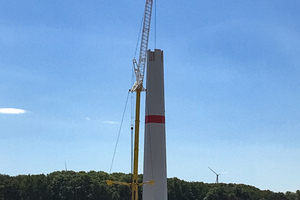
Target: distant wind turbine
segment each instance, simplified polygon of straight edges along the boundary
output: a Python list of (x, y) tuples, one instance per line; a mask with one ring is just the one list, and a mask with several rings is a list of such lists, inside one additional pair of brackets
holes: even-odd
[(209, 167), (208, 167), (216, 176), (216, 183), (220, 182), (219, 181), (219, 176), (223, 174), (227, 173), (229, 172), (224, 172), (220, 174), (216, 173), (214, 170)]
[(65, 160), (65, 171), (67, 171), (67, 164)]

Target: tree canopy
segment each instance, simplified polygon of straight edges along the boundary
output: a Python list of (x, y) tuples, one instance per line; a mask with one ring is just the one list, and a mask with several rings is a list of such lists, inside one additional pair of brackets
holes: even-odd
[[(97, 172), (95, 171), (86, 172), (82, 171), (78, 172), (70, 171), (57, 171), (46, 175), (42, 174), (38, 175), (25, 175), (11, 176), (0, 174), (0, 200), (131, 200), (131, 191), (129, 187), (125, 185), (120, 185), (114, 184), (110, 186), (106, 185), (106, 180), (112, 180), (131, 183), (132, 174), (116, 173), (109, 174), (102, 171)], [(283, 193), (279, 192), (274, 192), (267, 190), (261, 190), (252, 186), (241, 184), (227, 184), (221, 183), (215, 184), (211, 184), (200, 182), (189, 182), (176, 178), (168, 178), (168, 199), (171, 200), (300, 200), (300, 191)], [(142, 199), (142, 187), (139, 190), (139, 199)], [(140, 180), (142, 180), (142, 175), (139, 175)]]

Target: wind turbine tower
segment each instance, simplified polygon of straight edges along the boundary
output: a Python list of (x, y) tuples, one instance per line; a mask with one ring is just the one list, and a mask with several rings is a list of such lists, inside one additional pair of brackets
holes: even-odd
[(143, 174), (144, 182), (151, 180), (155, 181), (154, 185), (147, 184), (143, 185), (143, 200), (167, 200), (167, 179), (166, 156), (166, 146), (165, 123), (165, 112), (164, 89), (164, 74), (163, 55), (163, 51), (159, 49), (155, 49), (154, 51), (148, 51), (147, 62), (146, 96), (145, 124), (144, 155), (144, 172)]

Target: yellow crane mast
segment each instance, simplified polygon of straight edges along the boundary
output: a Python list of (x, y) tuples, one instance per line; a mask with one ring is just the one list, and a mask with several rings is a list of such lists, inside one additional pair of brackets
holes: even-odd
[(133, 172), (132, 183), (127, 183), (107, 180), (107, 184), (110, 185), (114, 183), (117, 184), (126, 185), (131, 186), (132, 192), (132, 200), (138, 200), (138, 187), (144, 184), (154, 184), (154, 180), (143, 183), (139, 183), (138, 178), (138, 164), (139, 142), (139, 135), (140, 113), (140, 102), (141, 92), (144, 91), (143, 82), (146, 63), (147, 55), (147, 51), (149, 38), (151, 19), (153, 0), (146, 0), (145, 8), (144, 12), (143, 25), (141, 41), (140, 47), (139, 58), (138, 63), (134, 57), (133, 61), (133, 65), (135, 73), (136, 80), (133, 86), (130, 91), (132, 92), (136, 92), (136, 101), (135, 124), (134, 148)]

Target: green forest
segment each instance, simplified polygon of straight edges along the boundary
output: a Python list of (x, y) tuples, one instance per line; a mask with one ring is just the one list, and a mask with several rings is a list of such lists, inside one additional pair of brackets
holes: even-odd
[[(0, 174), (0, 199), (3, 200), (131, 200), (131, 191), (129, 186), (112, 184), (111, 186), (106, 185), (106, 180), (112, 180), (126, 182), (130, 182), (131, 178), (131, 174), (117, 173), (110, 174), (102, 171), (97, 172), (95, 171), (86, 172), (82, 171), (78, 172), (70, 171), (57, 171), (46, 175), (42, 174), (38, 175), (25, 175), (11, 176)], [(221, 183), (215, 184), (211, 184), (200, 182), (189, 182), (175, 178), (168, 178), (168, 199), (171, 200), (300, 200), (300, 191), (283, 193), (279, 192), (274, 192), (267, 190), (261, 190), (252, 186), (241, 184), (227, 184)], [(142, 199), (142, 188), (139, 189), (139, 199)], [(142, 180), (142, 175), (139, 175), (140, 180)]]

